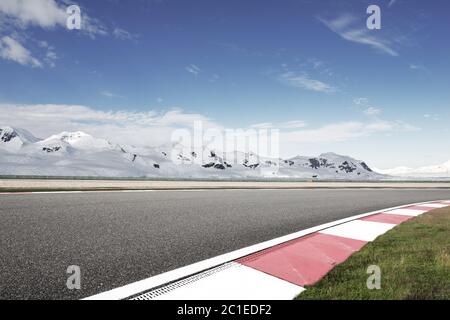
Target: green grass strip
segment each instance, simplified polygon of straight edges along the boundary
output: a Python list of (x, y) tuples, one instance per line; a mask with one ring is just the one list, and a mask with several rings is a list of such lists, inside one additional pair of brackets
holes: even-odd
[[(450, 299), (450, 208), (444, 208), (435, 210), (403, 223), (365, 246), (343, 263), (337, 266), (320, 281), (299, 295), (297, 299), (303, 300), (316, 299), (378, 299), (382, 300), (423, 299)], [(366, 283), (369, 276), (366, 269), (371, 265), (378, 265), (381, 270), (381, 288), (369, 290)]]

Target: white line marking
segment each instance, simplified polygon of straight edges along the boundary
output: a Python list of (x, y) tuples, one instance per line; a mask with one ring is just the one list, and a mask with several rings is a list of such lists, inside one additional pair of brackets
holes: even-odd
[[(57, 191), (47, 191), (19, 192), (21, 191), (15, 192), (8, 192), (0, 193), (0, 195), (21, 195), (42, 194), (69, 194), (90, 193), (114, 193), (125, 192), (129, 193), (138, 192), (144, 192), (165, 191), (173, 191), (171, 190), (167, 190), (149, 189), (144, 189), (140, 190), (91, 190)], [(173, 190), (174, 191), (190, 191), (188, 190)]]
[(385, 233), (396, 226), (395, 224), (382, 223), (378, 222), (366, 221), (359, 220), (355, 220), (334, 227), (323, 230), (319, 233), (321, 233), (338, 236), (353, 239), (365, 241), (373, 241), (379, 236)]
[(146, 189), (124, 190), (88, 190), (66, 191), (43, 191), (21, 192), (6, 192), (0, 193), (0, 195), (21, 195), (44, 194), (69, 194), (92, 193), (134, 193), (157, 192), (193, 192), (216, 191), (250, 191), (285, 190), (302, 190), (298, 188), (290, 189), (269, 189), (247, 188), (240, 189), (236, 188), (223, 188), (225, 189), (217, 188), (213, 188), (201, 189), (193, 188), (191, 189)]
[[(303, 187), (284, 188), (254, 187), (241, 188), (237, 187), (219, 187), (203, 188), (189, 187), (178, 189), (174, 188), (160, 189), (137, 189), (117, 190), (113, 189), (109, 190), (84, 190), (62, 191), (34, 191), (0, 192), (0, 195), (19, 195), (42, 194), (65, 194), (88, 193), (117, 193), (122, 192), (126, 193), (145, 192), (170, 192), (174, 191), (179, 192), (193, 192), (216, 191), (287, 191), (310, 190), (318, 190), (349, 191), (357, 189), (366, 190), (415, 190), (418, 188), (409, 188), (411, 187), (403, 188), (381, 187), (334, 187), (307, 186)], [(425, 189), (433, 190), (437, 188), (427, 188)]]
[(101, 293), (83, 299), (86, 300), (117, 300), (124, 299), (137, 294), (151, 289), (189, 276), (218, 266), (223, 264), (271, 247), (303, 236), (342, 224), (347, 222), (383, 212), (400, 208), (407, 206), (418, 205), (433, 202), (441, 202), (446, 200), (433, 200), (435, 201), (413, 203), (366, 213), (334, 221), (284, 236), (260, 243), (244, 248), (228, 253), (211, 258), (148, 278), (132, 283)]
[[(232, 262), (228, 267), (198, 280), (181, 285), (152, 298), (156, 300), (291, 300), (297, 295), (304, 290), (304, 288), (251, 268)], [(152, 296), (144, 294), (143, 296)]]
[[(0, 195), (20, 195), (43, 194), (66, 194), (89, 193), (119, 193), (160, 192), (193, 192), (216, 191), (282, 191), (311, 190), (315, 188), (304, 187), (294, 188), (253, 188), (251, 187), (247, 188), (221, 187), (203, 188), (199, 188), (191, 187), (193, 188), (178, 189), (174, 188), (162, 189), (143, 189), (113, 190), (84, 190), (62, 191), (41, 191), (19, 192), (21, 191), (13, 192), (0, 192)], [(352, 189), (340, 188), (336, 190), (354, 190)], [(322, 190), (325, 188), (316, 188)], [(365, 190), (368, 188), (364, 188)]]

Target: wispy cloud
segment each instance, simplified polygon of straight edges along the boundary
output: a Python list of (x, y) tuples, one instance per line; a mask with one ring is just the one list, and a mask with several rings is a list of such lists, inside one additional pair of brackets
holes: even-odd
[(426, 72), (424, 73), (429, 73), (429, 69), (426, 67), (422, 65), (414, 64), (410, 64), (409, 67), (409, 69), (417, 71)]
[(130, 32), (121, 28), (115, 28), (113, 31), (113, 35), (117, 38), (121, 40), (127, 40), (136, 41), (138, 37), (138, 35), (130, 33)]
[(220, 76), (216, 74), (214, 74), (210, 77), (209, 82), (213, 83), (220, 79)]
[(290, 129), (295, 129), (302, 128), (306, 126), (306, 122), (302, 120), (291, 120), (293, 121), (289, 121), (281, 123), (280, 126), (281, 128)]
[(359, 105), (357, 106), (361, 105), (364, 106), (368, 104), (369, 101), (368, 98), (360, 97), (356, 98), (353, 99), (354, 104)]
[(45, 41), (37, 41), (38, 46), (46, 51), (43, 59), (50, 67), (55, 67), (55, 61), (59, 58), (55, 51), (54, 47), (50, 45)]
[(306, 90), (325, 93), (332, 93), (338, 91), (338, 89), (329, 84), (326, 83), (319, 80), (313, 79), (306, 73), (297, 73), (290, 71), (285, 72), (278, 76), (278, 79), (280, 82), (290, 86)]
[(436, 121), (440, 120), (440, 115), (438, 114), (424, 114), (424, 118)]
[(379, 109), (375, 107), (369, 106), (371, 107), (366, 108), (364, 111), (365, 114), (371, 116), (379, 115), (381, 113), (381, 109)]
[(275, 127), (275, 125), (271, 122), (262, 122), (264, 123), (259, 123), (251, 125), (250, 128), (255, 129), (271, 129)]
[(41, 68), (42, 64), (37, 58), (33, 57), (29, 50), (24, 47), (21, 43), (9, 36), (5, 36), (0, 39), (0, 58), (16, 62), (22, 65), (26, 66), (37, 67)]
[(353, 121), (328, 124), (318, 128), (294, 131), (282, 133), (282, 138), (289, 142), (302, 143), (328, 143), (346, 141), (374, 134), (398, 132), (408, 132), (422, 130), (419, 128), (401, 121), (389, 121), (379, 120), (368, 123)]
[(217, 47), (218, 46), (224, 49), (234, 55), (241, 56), (256, 56), (260, 57), (263, 56), (263, 53), (257, 50), (252, 49), (244, 47), (235, 43), (217, 43)]
[(420, 128), (400, 120), (391, 121), (379, 119), (373, 119), (369, 121), (364, 122), (360, 121), (348, 121), (326, 124), (320, 127), (304, 128), (308, 125), (303, 121), (293, 121), (278, 123), (277, 124), (268, 122), (252, 125), (251, 128), (260, 129), (280, 129), (280, 141), (286, 146), (291, 146), (292, 149), (300, 149), (302, 145), (308, 144), (325, 143), (334, 143), (352, 140), (365, 137), (381, 134), (387, 135), (397, 132), (411, 132), (420, 131)]
[(332, 19), (326, 19), (319, 17), (318, 19), (333, 32), (337, 34), (342, 38), (348, 41), (369, 46), (378, 51), (393, 56), (399, 56), (398, 52), (391, 47), (390, 41), (374, 35), (371, 31), (358, 23), (358, 19), (350, 14), (344, 14)]
[(371, 116), (376, 116), (382, 113), (382, 111), (380, 108), (370, 105), (369, 99), (367, 98), (359, 97), (361, 98), (355, 98), (354, 97), (353, 102), (358, 108), (361, 111), (366, 115)]
[(104, 90), (105, 91), (101, 91), (100, 94), (106, 97), (111, 98), (124, 98), (124, 96), (114, 93), (110, 91)]
[(322, 67), (325, 63), (322, 61), (316, 58), (312, 58), (308, 59), (308, 62), (312, 65), (314, 69), (318, 69)]
[(251, 125), (250, 127), (256, 129), (295, 129), (302, 128), (306, 126), (306, 122), (302, 120), (291, 120), (293, 121), (281, 122), (279, 123), (265, 122)]
[(185, 70), (192, 74), (197, 75), (201, 72), (203, 71), (200, 68), (194, 64), (191, 64), (187, 66), (186, 65)]

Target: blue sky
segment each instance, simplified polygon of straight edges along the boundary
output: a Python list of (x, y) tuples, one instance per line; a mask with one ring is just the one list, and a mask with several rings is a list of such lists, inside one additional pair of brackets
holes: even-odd
[[(414, 0), (356, 1), (246, 0), (155, 0), (107, 1), (1, 0), (0, 5), (0, 110), (5, 115), (1, 123), (24, 127), (41, 136), (61, 130), (80, 129), (115, 140), (118, 131), (122, 136), (151, 135), (144, 143), (162, 142), (172, 129), (199, 119), (211, 125), (227, 128), (272, 127), (282, 129), (282, 155), (315, 154), (332, 151), (358, 157), (379, 169), (402, 165), (413, 166), (442, 163), (450, 159), (450, 149), (445, 143), (450, 137), (448, 129), (450, 92), (450, 43), (448, 39), (450, 3), (444, 0), (424, 1)], [(65, 8), (74, 2), (82, 9), (82, 30), (68, 30), (65, 26)], [(381, 30), (368, 30), (366, 8), (372, 4), (380, 5), (382, 21)]]

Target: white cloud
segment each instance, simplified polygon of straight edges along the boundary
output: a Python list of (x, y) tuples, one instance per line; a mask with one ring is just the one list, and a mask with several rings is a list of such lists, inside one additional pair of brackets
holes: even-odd
[(197, 66), (193, 64), (189, 64), (191, 65), (185, 67), (185, 70), (192, 74), (197, 75), (201, 72), (203, 71)]
[[(21, 29), (25, 29), (31, 26), (44, 28), (45, 29), (52, 29), (58, 27), (66, 28), (66, 25), (68, 16), (66, 10), (68, 5), (59, 4), (54, 0), (0, 0), (0, 20), (4, 20), (11, 25)], [(85, 10), (82, 9), (82, 27), (81, 31), (93, 38), (97, 35), (107, 35), (108, 31), (106, 27), (101, 24), (98, 20), (88, 15)]]
[(55, 67), (55, 61), (59, 58), (55, 51), (54, 47), (49, 45), (46, 41), (37, 41), (38, 46), (46, 51), (45, 53), (44, 60), (50, 67)]
[(113, 35), (117, 38), (121, 40), (130, 40), (134, 41), (137, 39), (137, 35), (131, 33), (121, 28), (115, 28), (113, 31)]
[(283, 134), (283, 139), (289, 142), (304, 143), (331, 142), (343, 141), (363, 135), (364, 125), (358, 122), (345, 122), (343, 123), (331, 124), (315, 129), (310, 129), (290, 132)]
[(426, 72), (424, 73), (429, 73), (429, 72), (428, 68), (424, 67), (426, 66), (414, 64), (410, 64), (409, 67), (409, 69), (417, 71)]
[(0, 14), (1, 14), (13, 20), (13, 22), (22, 27), (26, 27), (30, 25), (38, 26), (44, 28), (52, 28), (58, 25), (61, 26), (65, 25), (67, 16), (64, 8), (56, 3), (54, 0), (0, 0)]
[(349, 14), (345, 14), (333, 19), (328, 20), (321, 18), (318, 19), (333, 32), (337, 34), (345, 40), (361, 44), (367, 45), (380, 52), (393, 56), (398, 56), (398, 53), (391, 47), (391, 43), (387, 40), (380, 37), (375, 36), (364, 26), (356, 26), (355, 23), (357, 20), (355, 17)]
[(108, 139), (115, 143), (154, 146), (169, 142), (173, 131), (178, 128), (191, 128), (196, 121), (201, 121), (204, 128), (223, 128), (203, 115), (192, 113), (186, 113), (179, 109), (173, 109), (162, 113), (154, 111), (141, 112), (123, 111), (99, 111), (86, 106), (74, 105), (54, 105), (50, 104), (30, 105), (0, 104), (1, 124), (19, 127), (27, 129), (36, 135), (43, 138), (62, 131), (76, 131), (80, 130), (96, 136)]
[(123, 96), (106, 90), (105, 91), (101, 91), (100, 94), (106, 97), (111, 98), (123, 98)]
[(375, 115), (379, 115), (381, 112), (381, 110), (377, 108), (371, 106), (364, 110), (364, 113), (367, 115), (373, 116)]
[(8, 36), (5, 36), (0, 39), (0, 57), (7, 60), (13, 61), (25, 66), (42, 67), (42, 63), (36, 58), (32, 56), (29, 50), (27, 49), (20, 43), (16, 40)]
[(58, 58), (57, 54), (52, 50), (54, 49), (48, 49), (46, 53), (45, 61), (52, 67), (56, 67), (54, 66), (56, 65), (54, 61), (58, 59)]
[(324, 62), (316, 58), (310, 58), (308, 59), (307, 60), (308, 64), (310, 64), (313, 68), (314, 69), (318, 69), (322, 68), (325, 64)]
[(440, 120), (440, 115), (436, 114), (424, 114), (424, 118), (429, 119), (436, 121)]
[(401, 121), (387, 121), (380, 120), (366, 123), (353, 121), (329, 124), (316, 129), (311, 129), (294, 131), (282, 133), (282, 139), (286, 139), (286, 142), (305, 143), (328, 143), (345, 141), (374, 134), (411, 131), (417, 131), (421, 129)]
[[(377, 119), (372, 121), (365, 122), (355, 121), (348, 121), (336, 123), (331, 123), (318, 127), (309, 129), (300, 129), (306, 127), (306, 123), (300, 120), (296, 121), (283, 122), (278, 124), (274, 124), (270, 122), (256, 124), (251, 126), (251, 128), (258, 129), (280, 129), (280, 141), (285, 150), (300, 150), (301, 146), (320, 143), (334, 143), (352, 140), (373, 135), (382, 134), (390, 134), (396, 132), (412, 132), (422, 130), (419, 128), (399, 120), (395, 121), (390, 121)], [(285, 154), (290, 152), (284, 152)]]
[(318, 80), (310, 78), (308, 74), (305, 73), (297, 74), (293, 72), (289, 71), (280, 75), (278, 78), (279, 81), (290, 86), (312, 91), (327, 93), (332, 93), (337, 91), (338, 89), (328, 84)]
[(259, 123), (251, 125), (250, 127), (254, 129), (269, 129), (274, 128), (274, 124), (270, 122), (262, 122), (264, 123)]
[(164, 126), (182, 126), (189, 127), (193, 126), (195, 121), (201, 121), (204, 128), (212, 127), (217, 128), (223, 128), (219, 124), (215, 123), (211, 120), (203, 115), (192, 113), (186, 113), (181, 109), (173, 109), (158, 116), (155, 122), (155, 125)]
[(358, 98), (354, 98), (353, 100), (354, 104), (359, 105), (357, 106), (362, 105), (363, 105), (363, 106), (368, 104), (368, 98), (365, 98), (362, 97)]
[(216, 74), (213, 74), (210, 79), (209, 81), (212, 83), (213, 83), (220, 79), (220, 76)]
[(265, 122), (252, 125), (251, 124), (251, 128), (258, 129), (295, 129), (302, 128), (306, 126), (306, 123), (302, 120), (293, 120), (291, 121), (277, 123), (267, 122)]
[(302, 120), (292, 120), (294, 121), (289, 121), (281, 123), (280, 126), (281, 128), (290, 129), (302, 128), (306, 126), (306, 122)]
[(80, 31), (88, 36), (93, 39), (95, 39), (97, 35), (98, 36), (106, 36), (110, 33), (109, 32), (108, 28), (102, 24), (99, 20), (90, 16), (85, 13), (82, 16), (81, 29)]
[(367, 98), (355, 98), (354, 97), (353, 102), (358, 108), (361, 111), (366, 115), (371, 116), (375, 116), (381, 114), (382, 110), (379, 108), (372, 106), (369, 105), (369, 99)]

